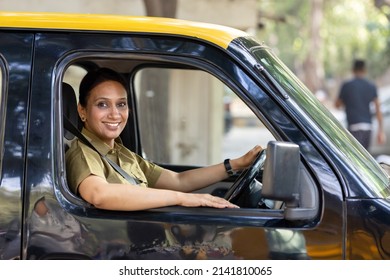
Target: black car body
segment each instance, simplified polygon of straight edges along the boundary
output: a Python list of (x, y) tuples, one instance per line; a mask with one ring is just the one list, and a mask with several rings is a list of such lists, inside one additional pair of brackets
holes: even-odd
[[(0, 181), (0, 259), (390, 259), (390, 190), (388, 173), (351, 136), (266, 46), (244, 33), (222, 27), (177, 20), (84, 15), (0, 13), (0, 84), (1, 146)], [(220, 209), (172, 207), (132, 212), (98, 210), (69, 191), (66, 180), (65, 156), (67, 133), (63, 126), (63, 115), (67, 110), (68, 96), (62, 88), (71, 67), (85, 72), (96, 67), (110, 67), (126, 75), (131, 83), (129, 100), (133, 116), (121, 138), (127, 147), (169, 169), (177, 171), (199, 167), (198, 163), (172, 164), (166, 159), (171, 151), (180, 148), (183, 159), (193, 147), (180, 143), (173, 147), (166, 146), (167, 130), (179, 133), (180, 129), (166, 127), (173, 124), (161, 124), (158, 117), (150, 117), (154, 109), (166, 116), (174, 114), (181, 105), (167, 100), (172, 97), (148, 88), (157, 79), (160, 85), (172, 78), (176, 72), (192, 73), (198, 71), (215, 78), (237, 95), (274, 138), (267, 147), (264, 167), (260, 171), (261, 162), (249, 172), (242, 173), (233, 187), (246, 187), (262, 183), (262, 195), (268, 207), (242, 207), (238, 209)], [(220, 195), (230, 194), (235, 177), (205, 190)], [(198, 137), (207, 137), (201, 130), (213, 123), (203, 119), (196, 123), (200, 128)], [(188, 119), (181, 118), (179, 128), (191, 126)], [(189, 106), (184, 109), (196, 114), (197, 110)], [(143, 77), (136, 78), (136, 73), (146, 70)], [(158, 123), (157, 128), (150, 130), (152, 123)], [(203, 77), (197, 81), (203, 85)]]

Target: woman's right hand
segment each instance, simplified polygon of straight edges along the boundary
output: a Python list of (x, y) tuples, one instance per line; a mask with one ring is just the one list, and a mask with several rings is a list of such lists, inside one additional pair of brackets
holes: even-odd
[(223, 198), (215, 196), (208, 194), (186, 193), (182, 193), (178, 193), (180, 203), (179, 204), (180, 206), (191, 207), (203, 207), (224, 208), (240, 208), (236, 205), (231, 203)]

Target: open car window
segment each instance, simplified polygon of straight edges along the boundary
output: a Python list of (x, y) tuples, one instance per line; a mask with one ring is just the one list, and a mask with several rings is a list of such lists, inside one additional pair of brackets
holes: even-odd
[[(123, 74), (129, 81), (129, 103), (130, 114), (127, 125), (121, 135), (122, 142), (128, 148), (148, 160), (156, 163), (164, 168), (177, 172), (199, 167), (221, 163), (226, 159), (240, 157), (256, 145), (267, 148), (269, 143), (280, 141), (281, 137), (277, 135), (272, 125), (261, 111), (252, 111), (256, 106), (247, 95), (258, 95), (267, 98), (266, 93), (247, 76), (239, 77), (245, 81), (230, 79), (228, 75), (208, 65), (191, 65), (174, 61), (161, 63), (156, 57), (148, 58), (138, 56), (103, 58), (82, 55), (67, 66), (61, 82), (70, 84), (77, 98), (80, 81), (89, 70), (101, 67), (111, 68)], [(301, 208), (287, 212), (283, 210), (283, 201), (273, 194), (274, 188), (267, 195), (272, 198), (265, 203), (262, 197), (263, 168), (256, 168), (260, 172), (254, 177), (236, 175), (197, 191), (231, 199), (229, 194), (234, 194), (240, 180), (244, 181), (245, 187), (239, 193), (245, 202), (237, 201), (243, 217), (272, 216), (281, 220), (285, 212), (289, 219), (299, 218), (297, 213), (306, 212), (305, 217), (314, 218), (318, 208), (318, 194), (315, 188), (315, 183), (303, 164), (296, 164), (290, 173), (299, 175), (298, 189)], [(174, 207), (151, 209), (148, 213), (160, 213), (159, 219), (174, 214), (183, 217), (194, 214), (193, 209)], [(211, 217), (219, 217), (222, 213), (217, 209), (198, 209)], [(277, 170), (285, 170), (289, 168), (268, 167), (274, 171), (267, 177), (272, 178), (281, 177)], [(71, 199), (86, 206), (82, 201), (73, 194)], [(233, 209), (225, 210), (225, 214), (237, 211)], [(256, 185), (246, 188), (250, 183), (256, 181)], [(259, 219), (254, 223), (261, 225), (263, 220)], [(272, 186), (275, 182), (271, 180), (268, 185)], [(67, 98), (64, 91), (61, 98)], [(291, 184), (281, 182), (282, 186)], [(242, 174), (248, 174), (246, 169)], [(283, 166), (284, 162), (278, 161)]]
[(143, 68), (136, 73), (134, 81), (134, 87), (137, 103), (137, 116), (139, 121), (140, 135), (143, 156), (155, 162), (170, 165), (194, 165), (201, 166), (219, 163), (225, 159), (239, 157), (256, 145), (266, 146), (268, 142), (275, 139), (271, 134), (253, 113), (233, 91), (219, 80), (210, 74), (200, 70), (157, 68)]

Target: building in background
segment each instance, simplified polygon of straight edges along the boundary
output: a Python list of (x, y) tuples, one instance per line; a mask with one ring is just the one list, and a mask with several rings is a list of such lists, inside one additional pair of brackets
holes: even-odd
[[(199, 0), (195, 1), (183, 0), (177, 0), (177, 5), (176, 18), (185, 19), (225, 25), (247, 31), (257, 26), (257, 0)], [(71, 0), (63, 1), (41, 0), (0, 0), (0, 10), (5, 11), (29, 11), (52, 12), (82, 13), (116, 14), (142, 16), (146, 14), (146, 10), (144, 0), (103, 0), (99, 1), (93, 0)], [(157, 2), (165, 0), (154, 0)]]

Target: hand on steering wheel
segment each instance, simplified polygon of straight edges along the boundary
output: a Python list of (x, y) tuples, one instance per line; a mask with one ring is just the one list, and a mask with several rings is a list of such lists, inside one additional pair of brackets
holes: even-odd
[(225, 195), (224, 198), (230, 202), (235, 204), (240, 197), (244, 192), (249, 187), (251, 183), (258, 175), (260, 171), (263, 167), (266, 159), (266, 151), (264, 148), (258, 155), (253, 162), (251, 166), (242, 172), (233, 184), (229, 189)]

